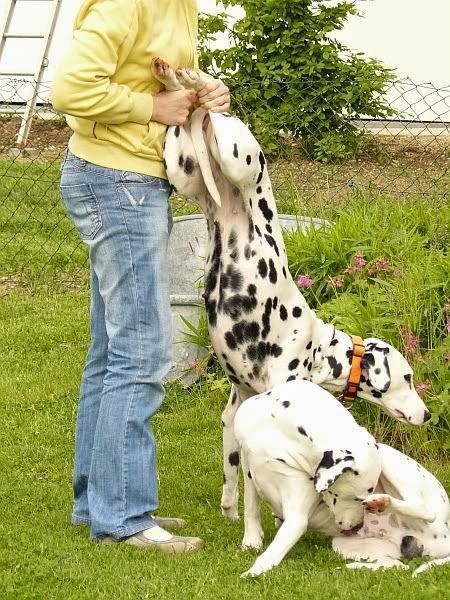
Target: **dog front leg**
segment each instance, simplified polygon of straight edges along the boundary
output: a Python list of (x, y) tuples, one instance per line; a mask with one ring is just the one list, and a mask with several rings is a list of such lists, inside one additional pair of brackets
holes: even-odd
[(263, 574), (279, 564), (284, 557), (306, 531), (308, 522), (304, 514), (293, 512), (287, 515), (283, 523), (279, 529), (273, 541), (269, 546), (256, 560), (252, 567), (247, 571), (242, 574), (242, 577), (252, 576), (254, 577)]
[(244, 480), (244, 537), (242, 543), (242, 549), (260, 549), (263, 542), (264, 535), (261, 523), (261, 513), (259, 496), (252, 480), (245, 452), (241, 452), (242, 469)]
[(363, 502), (364, 507), (371, 512), (380, 513), (388, 512), (395, 513), (401, 516), (410, 517), (420, 519), (430, 523), (436, 519), (436, 514), (422, 502), (419, 500), (415, 501), (411, 500), (401, 500), (387, 494), (369, 494)]
[(238, 508), (238, 489), (239, 467), (240, 458), (239, 453), (239, 446), (235, 437), (234, 430), (234, 422), (235, 416), (241, 402), (240, 396), (236, 387), (232, 386), (230, 396), (227, 404), (222, 414), (223, 440), (223, 487), (221, 503), (222, 512), (223, 516), (232, 521), (239, 521)]

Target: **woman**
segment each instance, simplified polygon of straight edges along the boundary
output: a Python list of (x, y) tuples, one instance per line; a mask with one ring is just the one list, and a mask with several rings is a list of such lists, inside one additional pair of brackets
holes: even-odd
[(205, 543), (199, 538), (172, 535), (163, 526), (182, 526), (182, 519), (159, 519), (150, 515), (159, 506), (155, 444), (149, 421), (159, 408), (165, 394), (161, 382), (171, 365), (170, 309), (167, 258), (167, 246), (172, 220), (168, 200), (171, 190), (163, 167), (162, 148), (167, 125), (184, 125), (195, 102), (217, 112), (228, 110), (230, 100), (228, 88), (216, 79), (196, 94), (190, 90), (168, 92), (153, 78), (150, 68), (151, 58), (160, 56), (174, 67), (196, 67), (197, 6), (195, 0), (84, 0), (77, 16), (73, 38), (54, 78), (53, 103), (55, 109), (68, 115), (67, 121), (73, 132), (62, 169), (61, 195), (69, 215), (89, 250), (91, 275), (91, 344), (82, 378), (77, 421), (74, 473), (74, 508), (71, 522), (90, 524), (92, 536), (108, 543), (121, 542), (171, 552), (201, 549)]

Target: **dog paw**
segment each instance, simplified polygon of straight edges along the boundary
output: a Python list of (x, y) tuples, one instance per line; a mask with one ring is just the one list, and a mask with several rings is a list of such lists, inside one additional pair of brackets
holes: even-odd
[(258, 550), (262, 548), (264, 536), (262, 530), (261, 532), (251, 533), (245, 533), (241, 546), (242, 550)]
[(238, 522), (240, 519), (237, 509), (237, 507), (232, 507), (226, 508), (222, 506), (222, 514), (224, 518), (230, 521), (234, 522)]
[(255, 563), (250, 569), (241, 574), (240, 578), (247, 578), (251, 577), (252, 578), (257, 577), (261, 575), (271, 568), (271, 567), (264, 568), (264, 567)]
[(386, 511), (390, 508), (391, 504), (391, 499), (389, 495), (383, 494), (371, 494), (365, 498), (362, 504), (368, 511), (373, 512), (381, 513)]

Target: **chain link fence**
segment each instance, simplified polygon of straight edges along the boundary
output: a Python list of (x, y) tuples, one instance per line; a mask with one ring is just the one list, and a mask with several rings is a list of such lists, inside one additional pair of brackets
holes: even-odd
[[(312, 216), (316, 207), (342, 206), (354, 193), (383, 194), (402, 198), (438, 196), (448, 200), (450, 181), (450, 86), (438, 88), (430, 84), (416, 84), (409, 80), (392, 83), (386, 94), (387, 100), (396, 113), (391, 120), (377, 121), (361, 119), (353, 124), (365, 132), (363, 142), (353, 156), (344, 161), (323, 163), (311, 160), (302, 149), (301, 140), (291, 139), (280, 122), (279, 144), (291, 150), (268, 159), (274, 191), (282, 212), (307, 213)], [(60, 167), (71, 132), (62, 117), (54, 112), (49, 101), (50, 84), (41, 84), (26, 148), (17, 148), (17, 135), (21, 125), (25, 105), (33, 91), (33, 84), (27, 79), (0, 78), (0, 287), (19, 285), (22, 276), (41, 277), (45, 273), (74, 285), (86, 279), (86, 249), (80, 242), (63, 209), (58, 189)], [(195, 207), (182, 198), (173, 198), (174, 215), (197, 213)], [(296, 82), (286, 83), (291, 95)]]

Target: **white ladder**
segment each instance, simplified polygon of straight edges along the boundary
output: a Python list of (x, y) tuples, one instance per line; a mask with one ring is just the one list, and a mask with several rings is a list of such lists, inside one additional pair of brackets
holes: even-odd
[[(6, 3), (6, 10), (3, 18), (0, 22), (0, 64), (5, 46), (8, 39), (42, 39), (41, 47), (37, 57), (36, 67), (32, 70), (18, 72), (11, 70), (0, 70), (0, 76), (20, 76), (33, 77), (32, 86), (32, 94), (26, 103), (17, 140), (17, 148), (21, 149), (25, 148), (32, 121), (40, 86), (45, 69), (48, 65), (48, 57), (51, 41), (56, 24), (62, 0), (4, 0)], [(49, 16), (46, 27), (45, 32), (40, 34), (24, 33), (15, 33), (9, 31), (15, 8), (18, 3), (30, 2), (39, 3), (52, 3)]]

